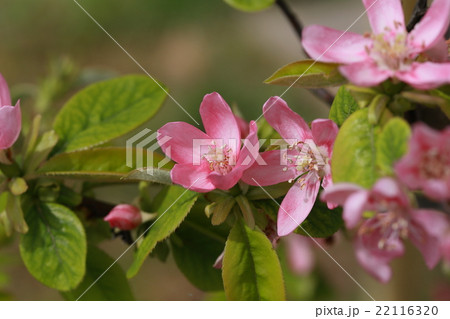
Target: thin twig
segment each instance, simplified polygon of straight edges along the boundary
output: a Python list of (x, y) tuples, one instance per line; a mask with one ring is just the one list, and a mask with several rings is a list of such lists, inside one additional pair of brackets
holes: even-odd
[(421, 20), (427, 11), (428, 7), (427, 6), (427, 0), (418, 0), (413, 10), (413, 12), (409, 21), (406, 28), (407, 28), (408, 33), (409, 32), (414, 29), (415, 25)]
[(303, 24), (300, 21), (296, 15), (293, 11), (287, 4), (284, 0), (277, 0), (276, 3), (278, 6), (282, 11), (292, 26), (300, 40), (302, 39)]
[[(300, 41), (300, 43), (302, 39), (303, 25), (302, 23), (289, 5), (283, 0), (277, 0), (276, 3), (292, 26)], [(328, 90), (321, 88), (317, 89), (310, 89), (310, 92), (323, 101), (329, 106), (333, 103), (334, 97)], [(310, 58), (307, 52), (303, 48), (303, 51), (306, 57)]]

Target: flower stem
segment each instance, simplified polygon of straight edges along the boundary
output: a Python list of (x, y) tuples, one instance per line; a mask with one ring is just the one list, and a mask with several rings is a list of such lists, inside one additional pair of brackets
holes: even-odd
[[(289, 5), (283, 0), (277, 0), (276, 3), (292, 26), (300, 41), (302, 40), (303, 23), (302, 23)], [(321, 88), (317, 89), (310, 89), (310, 93), (311, 92), (317, 97), (323, 101), (329, 106), (333, 103), (334, 97), (328, 90)], [(306, 57), (310, 58), (310, 56), (303, 50)]]
[(409, 32), (414, 29), (415, 25), (419, 22), (425, 14), (428, 8), (427, 5), (427, 0), (418, 0), (413, 10), (413, 12), (409, 21), (407, 25), (407, 31)]
[(302, 37), (303, 25), (296, 15), (286, 2), (283, 0), (277, 0), (276, 3), (278, 6), (282, 11), (292, 26), (298, 37), (301, 41)]

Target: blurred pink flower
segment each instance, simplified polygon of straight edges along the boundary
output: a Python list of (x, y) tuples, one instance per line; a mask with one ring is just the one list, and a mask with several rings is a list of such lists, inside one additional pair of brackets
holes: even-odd
[(449, 266), (450, 264), (450, 228), (449, 228), (444, 236), (443, 236), (441, 244), (441, 249), (443, 257), (445, 261)]
[(312, 270), (314, 266), (315, 262), (311, 244), (312, 242), (310, 238), (299, 235), (292, 233), (286, 237), (286, 253), (287, 257), (288, 265), (292, 272), (297, 275), (308, 275)]
[(245, 169), (251, 166), (257, 157), (259, 146), (257, 135), (257, 127), (255, 122), (250, 122), (250, 131), (241, 148), (241, 133), (236, 119), (229, 106), (218, 93), (212, 93), (205, 96), (200, 106), (200, 112), (206, 133), (189, 124), (182, 122), (170, 122), (158, 130), (158, 140), (164, 153), (177, 163), (171, 171), (171, 176), (174, 183), (198, 192), (206, 192), (216, 189), (228, 190), (239, 181)]
[(339, 128), (333, 121), (326, 119), (319, 119), (312, 121), (311, 130), (301, 116), (291, 110), (284, 100), (278, 97), (272, 97), (265, 103), (263, 110), (266, 120), (281, 136), (289, 146), (284, 149), (262, 152), (258, 161), (249, 169), (244, 172), (243, 181), (251, 185), (259, 186), (266, 186), (288, 181), (293, 183), (293, 185), (283, 200), (278, 215), (277, 226), (278, 236), (286, 236), (301, 224), (309, 214), (315, 202), (321, 183), (324, 188), (332, 184), (330, 162), (334, 142)]
[(133, 229), (137, 227), (142, 223), (142, 219), (140, 210), (136, 207), (131, 205), (121, 204), (114, 207), (111, 212), (103, 219), (109, 223), (111, 228), (118, 228), (121, 230), (129, 230)]
[[(406, 32), (404, 16), (400, 0), (363, 0), (372, 29), (373, 33), (365, 36), (351, 32), (344, 32), (317, 25), (312, 25), (304, 29), (303, 36), (303, 45), (305, 49), (312, 58), (325, 62), (331, 62), (343, 64), (339, 69), (342, 74), (351, 82), (360, 86), (376, 86), (390, 77), (405, 82), (418, 89), (431, 89), (450, 82), (450, 63), (446, 63), (448, 58), (448, 51), (444, 36), (450, 22), (450, 0), (434, 0), (426, 14), (410, 33)], [(418, 59), (421, 54), (428, 58), (430, 62), (420, 62), (423, 58)]]
[(398, 177), (406, 186), (413, 190), (422, 190), (429, 197), (436, 200), (446, 200), (450, 199), (450, 127), (440, 132), (432, 129), (421, 123), (414, 125), (412, 136), (409, 143), (409, 151), (395, 166), (395, 170)]
[(11, 106), (12, 103), (8, 86), (5, 80), (0, 73), (0, 149), (6, 149), (10, 147), (14, 144), (18, 137), (20, 133), (21, 127), (21, 115), (20, 102), (18, 101), (15, 106)]
[(392, 272), (389, 264), (392, 259), (403, 255), (404, 251), (402, 239), (409, 238), (422, 254), (428, 267), (433, 268), (438, 262), (441, 256), (440, 241), (449, 224), (444, 214), (432, 210), (412, 208), (408, 198), (397, 181), (390, 178), (383, 178), (378, 180), (371, 190), (366, 190), (355, 185), (342, 183), (331, 186), (322, 193), (322, 199), (334, 202), (344, 207), (343, 217), (348, 228), (353, 228), (359, 224), (362, 218), (363, 212), (373, 212), (374, 216), (362, 222), (355, 240), (356, 255), (359, 262), (366, 270), (381, 282), (387, 282), (391, 277)]

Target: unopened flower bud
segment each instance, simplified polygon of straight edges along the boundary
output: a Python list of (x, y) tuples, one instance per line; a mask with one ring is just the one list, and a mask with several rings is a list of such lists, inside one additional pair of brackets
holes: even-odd
[(130, 230), (135, 228), (142, 223), (142, 219), (140, 211), (137, 207), (130, 205), (125, 204), (121, 204), (114, 207), (108, 215), (103, 219), (110, 224), (111, 228), (118, 228), (121, 230)]

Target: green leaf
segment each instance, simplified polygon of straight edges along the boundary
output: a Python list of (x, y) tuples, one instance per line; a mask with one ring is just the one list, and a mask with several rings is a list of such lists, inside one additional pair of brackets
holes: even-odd
[(317, 88), (341, 85), (346, 82), (345, 78), (338, 72), (338, 64), (325, 63), (321, 62), (316, 62), (313, 60), (303, 60), (286, 65), (281, 68), (264, 82), (268, 84), (273, 84), (306, 88)]
[(243, 11), (247, 11), (250, 12), (257, 11), (265, 9), (269, 7), (275, 3), (275, 0), (224, 0), (226, 3), (235, 8)]
[(406, 154), (408, 147), (408, 142), (411, 134), (411, 130), (408, 123), (401, 118), (397, 117), (390, 120), (383, 128), (377, 140), (376, 147), (377, 151), (376, 156), (377, 165), (383, 175), (390, 175), (394, 174), (393, 167), (394, 163)]
[(229, 231), (229, 227), (222, 225), (220, 227), (212, 226), (201, 209), (197, 211), (194, 208), (187, 218), (175, 232), (171, 237), (171, 244), (173, 256), (178, 267), (190, 282), (202, 291), (215, 291), (223, 289), (221, 271), (212, 267), (216, 260), (223, 251), (225, 245), (226, 237)]
[(246, 226), (240, 218), (231, 231), (226, 244), (223, 265), (223, 271), (222, 273), (225, 291), (228, 300), (285, 300), (285, 294), (283, 278), (280, 263), (271, 243), (264, 233), (257, 229), (253, 230)]
[(131, 266), (127, 273), (127, 277), (130, 278), (135, 276), (146, 259), (158, 242), (166, 238), (175, 231), (190, 211), (198, 196), (197, 193), (187, 190), (177, 186), (171, 186), (156, 212), (160, 214), (158, 218), (149, 229), (144, 239), (138, 248)]
[(131, 75), (94, 84), (81, 91), (68, 101), (57, 116), (54, 123), (54, 129), (60, 137), (60, 142), (57, 147), (58, 152), (71, 151), (103, 144), (113, 139), (123, 135), (149, 120), (159, 109), (166, 98), (166, 94), (160, 86), (147, 76)]
[(310, 237), (317, 238), (327, 238), (331, 236), (339, 230), (343, 225), (342, 212), (342, 208), (337, 208), (333, 210), (328, 209), (327, 204), (319, 200), (316, 202), (309, 215), (295, 231), (298, 234)]
[(152, 182), (167, 185), (173, 185), (169, 170), (163, 169), (152, 168), (150, 172), (146, 167), (141, 169), (137, 169), (124, 176), (125, 180), (135, 181), (139, 181)]
[(21, 236), (20, 247), (21, 256), (29, 272), (37, 279), (49, 287), (62, 291), (67, 291), (75, 288), (81, 281), (85, 273), (86, 251), (86, 239), (83, 227), (76, 215), (70, 210), (62, 205), (50, 203), (36, 203), (29, 201), (24, 201), (24, 209), (26, 221), (29, 227), (29, 231), (25, 234)]
[(333, 120), (336, 124), (340, 127), (349, 116), (359, 109), (358, 103), (357, 102), (348, 89), (344, 86), (340, 87), (334, 100), (332, 104), (331, 109), (329, 115), (329, 119)]
[[(127, 166), (126, 161), (127, 149), (116, 147), (107, 147), (103, 148), (98, 148), (59, 154), (53, 157), (48, 161), (38, 170), (38, 174), (49, 176), (60, 176), (84, 178), (93, 178), (97, 180), (99, 178), (116, 179), (125, 178), (129, 172), (133, 171), (133, 168)], [(153, 164), (156, 165), (165, 158), (157, 153), (151, 153), (153, 160)], [(147, 152), (143, 152), (143, 162), (147, 164)], [(174, 163), (170, 163), (164, 167), (171, 168)]]
[(258, 186), (259, 187), (250, 187), (249, 191), (247, 192), (246, 197), (250, 200), (259, 200), (277, 198), (286, 195), (286, 194), (292, 186), (292, 184), (287, 182), (283, 183), (281, 183), (274, 185), (269, 186), (265, 186), (264, 189)]
[(368, 118), (368, 109), (367, 108), (356, 111), (348, 118), (342, 126), (335, 141), (332, 162), (333, 183), (346, 182), (355, 183), (367, 188), (371, 187), (378, 177), (378, 173), (376, 169), (376, 127), (370, 124)]
[[(120, 266), (116, 263), (114, 259), (98, 248), (94, 246), (89, 246), (88, 249), (86, 263), (86, 274), (82, 282), (76, 289), (62, 293), (63, 297), (67, 300), (96, 301), (121, 301), (134, 300), (134, 298), (124, 272)], [(96, 281), (101, 275), (102, 277), (97, 281)], [(91, 288), (90, 286), (95, 282), (95, 283)], [(85, 292), (89, 287), (89, 291)], [(108, 270), (105, 274), (105, 270)]]

